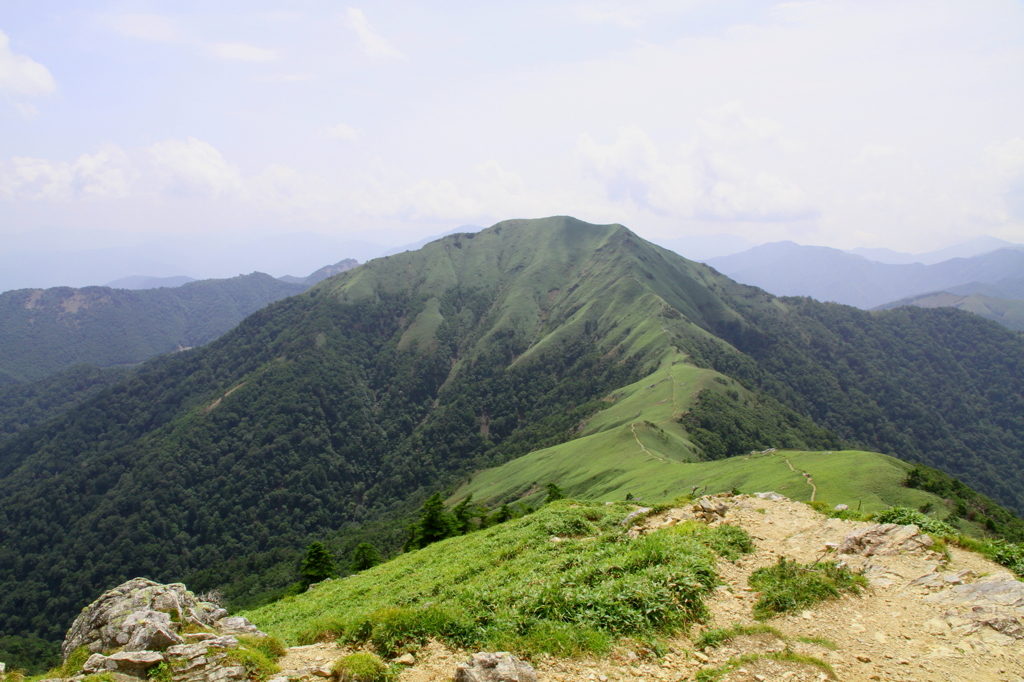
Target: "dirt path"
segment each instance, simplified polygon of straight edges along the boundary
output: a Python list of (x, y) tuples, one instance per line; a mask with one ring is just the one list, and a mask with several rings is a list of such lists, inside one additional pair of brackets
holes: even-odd
[(796, 473), (800, 473), (804, 478), (806, 483), (812, 487), (812, 493), (810, 499), (811, 502), (815, 501), (816, 493), (816, 486), (814, 485), (812, 477), (808, 473), (803, 471), (799, 471), (795, 469), (788, 458), (784, 460), (792, 471)]

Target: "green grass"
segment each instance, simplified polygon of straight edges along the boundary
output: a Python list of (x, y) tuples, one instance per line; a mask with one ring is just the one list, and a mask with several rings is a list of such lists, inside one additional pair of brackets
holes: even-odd
[(336, 661), (331, 670), (333, 679), (339, 682), (382, 682), (391, 678), (389, 667), (380, 657), (370, 652), (357, 652), (341, 658)]
[(775, 628), (762, 624), (746, 625), (736, 624), (730, 627), (707, 630), (695, 641), (694, 646), (697, 650), (707, 647), (718, 647), (730, 640), (742, 636), (764, 634), (769, 634), (785, 642), (786, 637)]
[(727, 674), (745, 665), (749, 665), (760, 660), (771, 660), (788, 662), (815, 667), (824, 672), (829, 679), (838, 679), (831, 665), (817, 658), (796, 653), (788, 648), (781, 652), (775, 652), (768, 654), (746, 654), (732, 659), (724, 665), (714, 668), (706, 668), (699, 671), (695, 678), (696, 682), (715, 682)]
[(810, 565), (803, 565), (780, 556), (776, 565), (760, 568), (753, 572), (748, 579), (749, 585), (762, 593), (752, 610), (756, 619), (763, 620), (792, 611), (812, 607), (823, 601), (838, 598), (844, 593), (859, 594), (861, 587), (867, 584), (866, 579), (833, 562), (822, 562)]
[(531, 656), (543, 652), (564, 656), (606, 652), (615, 641), (627, 637), (642, 638), (679, 631), (707, 617), (704, 597), (718, 584), (713, 547), (729, 557), (750, 549), (750, 538), (743, 531), (726, 526), (714, 529), (695, 523), (681, 524), (630, 540), (620, 522), (636, 507), (622, 503), (613, 505), (559, 500), (524, 518), (464, 536), (444, 540), (349, 577), (319, 586), (316, 590), (244, 614), (262, 629), (294, 644), (336, 638), (354, 645), (367, 644), (384, 656), (415, 648), (431, 637), (462, 647), (491, 646)]

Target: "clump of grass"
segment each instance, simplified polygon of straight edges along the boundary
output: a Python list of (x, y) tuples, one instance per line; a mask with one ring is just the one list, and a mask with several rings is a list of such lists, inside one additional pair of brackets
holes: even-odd
[(1020, 577), (1024, 578), (1024, 544), (1010, 542), (1000, 539), (982, 539), (961, 535), (947, 539), (962, 548), (979, 553), (987, 558), (1008, 568)]
[(83, 645), (71, 652), (61, 666), (49, 670), (42, 679), (55, 678), (70, 678), (81, 670), (91, 654), (87, 647)]
[(378, 656), (370, 652), (357, 652), (338, 659), (331, 668), (332, 678), (339, 682), (381, 682), (390, 678), (388, 665)]
[(959, 534), (951, 525), (928, 516), (916, 509), (896, 506), (875, 514), (875, 520), (880, 523), (893, 523), (903, 525), (916, 525), (924, 532), (939, 537), (955, 537)]
[(738, 669), (743, 666), (752, 664), (760, 660), (768, 660), (783, 661), (816, 667), (826, 674), (829, 679), (837, 679), (834, 669), (826, 662), (814, 657), (798, 654), (787, 648), (783, 651), (766, 654), (746, 654), (732, 659), (727, 663), (716, 668), (708, 668), (699, 670), (695, 678), (696, 682), (716, 682), (729, 673)]
[(756, 619), (763, 620), (785, 613), (813, 606), (823, 601), (840, 597), (843, 592), (860, 594), (860, 587), (867, 584), (863, 577), (834, 562), (823, 562), (811, 565), (803, 565), (780, 556), (775, 565), (758, 569), (751, 574), (748, 580), (749, 585), (763, 593), (753, 608), (753, 614)]
[(824, 637), (816, 636), (798, 636), (797, 640), (804, 643), (816, 645), (835, 651), (840, 647), (834, 642)]
[(287, 649), (283, 643), (277, 638), (272, 636), (238, 636), (237, 638), (241, 646), (258, 651), (271, 660), (275, 660), (283, 656), (287, 653)]
[(25, 678), (26, 678), (25, 671), (20, 669), (12, 669), (0, 673), (0, 682), (24, 682)]
[(609, 652), (612, 646), (612, 638), (608, 632), (586, 627), (579, 627), (571, 624), (546, 621), (536, 621), (523, 627), (518, 631), (495, 627), (491, 628), (486, 637), (486, 648), (505, 651), (529, 652), (534, 655), (544, 653), (564, 658), (577, 657), (589, 654), (603, 655)]
[(527, 656), (543, 653), (566, 655), (606, 652), (616, 641), (657, 637), (683, 629), (707, 616), (704, 598), (718, 583), (715, 553), (734, 558), (753, 546), (747, 533), (730, 525), (711, 528), (698, 524), (681, 524), (631, 539), (621, 523), (633, 506), (558, 500), (525, 517), (459, 537), (443, 540), (288, 601), (268, 605), (245, 615), (263, 629), (303, 643), (336, 638), (349, 644), (367, 644), (383, 656), (414, 648), (430, 637), (463, 648), (492, 645)]
[(737, 637), (749, 635), (766, 634), (772, 635), (783, 641), (787, 638), (774, 628), (763, 624), (748, 625), (736, 624), (730, 627), (714, 629), (703, 632), (693, 645), (698, 649), (703, 649), (708, 646), (717, 648), (728, 641)]
[[(240, 647), (228, 651), (228, 659), (245, 668), (248, 680), (264, 680), (281, 671), (274, 660), (284, 653), (279, 641), (276, 646), (272, 643), (263, 642), (259, 640), (271, 638), (243, 637), (239, 639)], [(280, 647), (282, 653), (274, 653)]]

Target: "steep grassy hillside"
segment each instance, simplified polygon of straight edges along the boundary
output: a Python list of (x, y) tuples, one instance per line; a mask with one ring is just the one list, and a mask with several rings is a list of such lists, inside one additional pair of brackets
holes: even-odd
[(138, 363), (156, 355), (207, 343), (229, 330), (246, 316), (271, 302), (302, 292), (306, 286), (284, 283), (260, 272), (228, 279), (192, 282), (179, 287), (135, 291), (103, 287), (10, 290), (0, 295), (0, 376), (16, 381), (28, 381), (44, 377), (76, 364), (89, 364), (105, 367)]

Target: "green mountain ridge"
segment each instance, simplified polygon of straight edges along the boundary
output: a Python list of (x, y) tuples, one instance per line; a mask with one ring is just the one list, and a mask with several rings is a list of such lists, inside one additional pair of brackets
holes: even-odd
[(24, 289), (0, 293), (0, 385), (40, 379), (77, 364), (90, 364), (105, 367), (136, 364), (157, 355), (207, 343), (223, 334), (249, 314), (276, 300), (302, 292), (306, 286), (284, 283), (262, 273), (254, 273), (228, 279), (195, 281), (173, 288), (133, 290), (104, 287)]
[(936, 292), (904, 299), (878, 307), (875, 310), (886, 310), (902, 306), (909, 305), (927, 308), (948, 307), (966, 311), (994, 321), (1014, 331), (1024, 331), (1024, 300), (1016, 300), (989, 296), (979, 293), (974, 293), (965, 295), (946, 292)]
[[(616, 473), (651, 453), (658, 467), (727, 467), (725, 456), (745, 454), (757, 444), (813, 450), (875, 449), (938, 465), (1019, 510), (1024, 426), (1019, 408), (1024, 345), (1018, 335), (960, 311), (915, 309), (873, 313), (802, 299), (779, 299), (646, 242), (621, 225), (589, 225), (568, 217), (502, 222), (479, 233), (449, 235), (418, 250), (374, 260), (253, 313), (230, 332), (201, 348), (153, 358), (118, 383), (0, 442), (0, 635), (35, 633), (56, 641), (79, 608), (105, 589), (140, 574), (160, 581), (185, 580), (193, 589), (225, 588), (237, 603), (250, 603), (293, 582), (297, 550), (329, 535), (334, 546), (371, 538), (390, 550), (402, 542), (405, 522), (429, 493), (454, 487), (479, 470), (549, 461), (517, 481), (541, 484), (574, 449), (574, 494), (640, 494), (639, 479)], [(899, 464), (878, 464), (891, 490), (908, 471)]]

